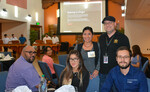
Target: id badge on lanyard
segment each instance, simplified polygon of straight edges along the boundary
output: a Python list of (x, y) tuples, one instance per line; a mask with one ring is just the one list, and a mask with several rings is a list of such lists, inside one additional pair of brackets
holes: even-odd
[(108, 55), (106, 53), (103, 57), (103, 62), (104, 64), (108, 64)]

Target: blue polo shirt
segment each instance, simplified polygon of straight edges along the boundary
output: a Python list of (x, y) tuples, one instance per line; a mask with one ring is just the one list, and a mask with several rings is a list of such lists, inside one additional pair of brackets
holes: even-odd
[(32, 64), (33, 63), (29, 63), (23, 58), (25, 57), (20, 56), (14, 63), (10, 68), (8, 74), (6, 82), (6, 90), (12, 90), (19, 86), (23, 86), (24, 85), (28, 86), (28, 88), (32, 90), (34, 92), (34, 91), (38, 91), (38, 90), (35, 86), (41, 83), (40, 82), (41, 79), (36, 70)]
[(148, 89), (147, 80), (144, 73), (137, 68), (136, 68), (132, 66), (130, 66), (129, 73), (128, 71), (127, 75), (123, 75), (120, 70), (120, 68), (121, 67), (117, 66), (113, 68), (109, 73), (103, 86), (101, 90), (101, 92), (110, 92), (112, 85), (114, 84), (118, 91), (119, 92), (148, 92)]
[(26, 39), (25, 37), (20, 37), (19, 39), (21, 44), (25, 44), (23, 43), (27, 40)]

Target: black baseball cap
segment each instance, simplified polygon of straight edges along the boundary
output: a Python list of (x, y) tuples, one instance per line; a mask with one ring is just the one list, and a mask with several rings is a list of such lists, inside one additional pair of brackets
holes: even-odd
[(104, 24), (104, 20), (105, 22), (106, 20), (115, 22), (116, 19), (112, 16), (107, 16), (103, 19), (102, 23)]

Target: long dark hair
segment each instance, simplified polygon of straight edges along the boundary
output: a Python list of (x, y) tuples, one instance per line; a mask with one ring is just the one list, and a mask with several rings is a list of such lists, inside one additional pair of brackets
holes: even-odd
[(82, 73), (83, 69), (85, 69), (83, 61), (81, 54), (78, 50), (71, 50), (69, 53), (66, 64), (66, 66), (63, 72), (64, 74), (63, 82), (64, 81), (70, 82), (68, 81), (73, 78), (73, 72), (72, 65), (71, 67), (69, 60), (70, 62), (70, 57), (73, 53), (74, 54), (79, 58), (79, 62), (78, 73), (78, 77), (80, 80), (80, 85), (82, 85)]
[(136, 55), (140, 55), (142, 58), (142, 54), (139, 46), (138, 45), (134, 45), (132, 46), (133, 54), (132, 54), (134, 58)]
[(82, 34), (83, 34), (85, 30), (89, 30), (92, 34), (93, 36), (93, 31), (92, 27), (87, 26), (82, 30)]
[(50, 48), (51, 50), (53, 49), (49, 46), (45, 46), (43, 49), (44, 54), (46, 54), (48, 50), (46, 49)]

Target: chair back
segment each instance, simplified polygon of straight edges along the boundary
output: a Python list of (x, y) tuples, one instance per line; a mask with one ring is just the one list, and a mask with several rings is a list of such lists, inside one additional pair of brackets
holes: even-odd
[(0, 71), (3, 71), (3, 64), (4, 63), (0, 62)]
[(64, 69), (66, 67), (64, 65), (60, 65), (60, 64), (53, 63), (54, 68), (58, 79), (59, 80), (61, 73)]
[(2, 71), (4, 72), (0, 72), (0, 92), (5, 92), (6, 79), (7, 79), (8, 72), (6, 71)]
[(145, 72), (146, 70), (147, 65), (148, 67), (149, 61), (150, 60), (147, 60), (144, 64), (142, 68), (142, 71)]
[(46, 40), (46, 44), (53, 44), (52, 41), (53, 40)]
[(148, 88), (148, 92), (150, 92), (150, 78), (147, 78)]
[(38, 61), (38, 63), (41, 69), (47, 80), (51, 81), (53, 85), (54, 84), (55, 85), (53, 86), (58, 85), (58, 81), (57, 78), (53, 79), (52, 76), (51, 70), (50, 69), (47, 64), (47, 63), (40, 61)]
[(38, 44), (43, 44), (44, 43), (43, 40), (36, 40), (35, 42)]
[(0, 52), (1, 53), (5, 55), (6, 57), (9, 53), (9, 56), (13, 56), (11, 54), (11, 52)]
[(1, 38), (0, 40), (0, 44), (3, 44), (3, 40)]
[(58, 57), (59, 61), (59, 64), (66, 66), (66, 63), (68, 54), (63, 54), (65, 55), (59, 55)]
[(19, 44), (19, 40), (15, 40), (11, 42), (13, 43), (11, 44)]

